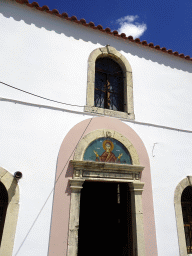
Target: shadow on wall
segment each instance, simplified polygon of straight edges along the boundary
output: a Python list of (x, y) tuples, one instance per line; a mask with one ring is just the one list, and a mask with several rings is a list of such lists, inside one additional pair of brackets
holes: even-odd
[(9, 201), (8, 203), (11, 201), (16, 192), (16, 188), (18, 184), (16, 180), (17, 179), (13, 179), (11, 184), (8, 190), (9, 199), (8, 197)]
[[(19, 4), (15, 2), (7, 1), (9, 2), (1, 2), (1, 13), (7, 18), (12, 18), (17, 21), (23, 20), (26, 24), (30, 25), (34, 25), (39, 28), (44, 28), (48, 31), (63, 34), (68, 37), (72, 37), (77, 40), (81, 39), (86, 42), (90, 42), (90, 41), (94, 44), (99, 44), (103, 46), (108, 44), (114, 47), (119, 51), (123, 51), (147, 60), (151, 60), (152, 62), (156, 62), (160, 64), (192, 73), (192, 66), (190, 61), (184, 60), (178, 57), (171, 56), (166, 53), (143, 46), (133, 43), (126, 39), (116, 38), (114, 36), (103, 33), (83, 26), (50, 14), (35, 9), (24, 5)], [(65, 10), (62, 11), (65, 12)]]

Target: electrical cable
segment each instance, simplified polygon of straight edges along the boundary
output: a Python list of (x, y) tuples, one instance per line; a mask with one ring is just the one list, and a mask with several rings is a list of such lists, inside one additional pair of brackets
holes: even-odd
[[(104, 117), (105, 115), (105, 108), (103, 114), (98, 114), (97, 112), (99, 108), (100, 107), (95, 107), (96, 111), (92, 112), (83, 112), (72, 110), (61, 108), (56, 107), (47, 105), (43, 105), (32, 103), (15, 100), (14, 99), (2, 98), (0, 96), (0, 101), (10, 102), (12, 103), (26, 105), (34, 107), (43, 108), (49, 109), (57, 111), (68, 112), (74, 114), (88, 115)], [(157, 128), (170, 130), (179, 132), (188, 133), (192, 133), (192, 130), (188, 130), (177, 128), (166, 126), (155, 124), (142, 122), (133, 120), (129, 120), (125, 118), (121, 117), (116, 117), (116, 119), (118, 119), (122, 121), (144, 126), (155, 127)]]
[(72, 104), (66, 103), (54, 100), (40, 96), (26, 91), (10, 85), (0, 81), (0, 83), (5, 85), (16, 90), (20, 91), (33, 96), (46, 100), (56, 103), (62, 104), (70, 106), (79, 107), (85, 107), (83, 106)]
[[(117, 118), (123, 121), (131, 122), (137, 124), (151, 126), (159, 128), (167, 129), (172, 130), (183, 132), (192, 133), (192, 131), (188, 130), (187, 130), (176, 128), (165, 126), (155, 124), (147, 123), (131, 120), (127, 120), (123, 118)], [(0, 83), (1, 83), (7, 86), (12, 88), (23, 92), (40, 98), (57, 103), (58, 103), (71, 106), (81, 107), (85, 107), (86, 106), (75, 105), (61, 102), (53, 100), (37, 95), (23, 90), (12, 86), (3, 82), (0, 81)], [(23, 104), (27, 105), (28, 104), (32, 106), (36, 106), (38, 104), (23, 102), (19, 101), (10, 99), (2, 98), (0, 98), (0, 100), (7, 100), (11, 102), (11, 101), (19, 104)], [(58, 110), (59, 109), (51, 106), (39, 105), (39, 107), (48, 107), (54, 109), (54, 110)], [(97, 114), (98, 109), (98, 107), (97, 106), (97, 111), (94, 113), (96, 114), (99, 116), (105, 116), (105, 108), (104, 111), (104, 115), (100, 114)], [(62, 109), (66, 111), (68, 110), (66, 109)], [(61, 110), (60, 108), (59, 110)]]
[(45, 206), (52, 193), (55, 189), (55, 187), (65, 168), (68, 163), (69, 162), (72, 155), (76, 149), (77, 146), (80, 141), (84, 135), (93, 118), (94, 117), (92, 117), (89, 122), (82, 134), (75, 147), (69, 157), (61, 172), (55, 182), (54, 185), (53, 189), (52, 189), (40, 210), (37, 216), (31, 226), (24, 239), (23, 240), (16, 253), (15, 256), (18, 255), (19, 252), (23, 245), (29, 234), (36, 222), (41, 213)]
[[(26, 235), (18, 249), (15, 255), (16, 256), (17, 256), (24, 243), (32, 229), (40, 215), (46, 204), (52, 193), (55, 189), (55, 187), (65, 168), (69, 161), (77, 146), (79, 142), (82, 138), (87, 129), (91, 122), (93, 118), (93, 115), (92, 117), (85, 129), (77, 143), (74, 149), (66, 162), (66, 163), (58, 177), (55, 182), (54, 185), (53, 189), (52, 189), (44, 203), (40, 210)], [(21, 89), (15, 87), (0, 81), (0, 83), (5, 85), (16, 90), (20, 91), (33, 96), (49, 101), (56, 103), (62, 104), (70, 106), (79, 107), (85, 107), (83, 106), (72, 104), (61, 102), (47, 98), (31, 93)], [(191, 132), (191, 131), (176, 129), (177, 128), (164, 127), (160, 127), (163, 128), (172, 129), (174, 130), (186, 132)], [(134, 123), (149, 125), (151, 124), (147, 124), (138, 122), (132, 122)], [(152, 125), (157, 127), (159, 126), (157, 125)], [(104, 108), (104, 112), (105, 114), (105, 110)]]

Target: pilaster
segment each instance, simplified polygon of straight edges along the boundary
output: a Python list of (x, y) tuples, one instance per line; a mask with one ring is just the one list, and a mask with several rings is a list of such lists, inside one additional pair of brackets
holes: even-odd
[(81, 179), (72, 179), (70, 180), (71, 196), (70, 215), (69, 227), (68, 246), (68, 251), (67, 255), (70, 256), (77, 256), (78, 250), (78, 237), (79, 223), (80, 203), (81, 189), (83, 188), (82, 186), (85, 180)]
[(137, 181), (139, 182), (134, 182), (130, 183), (131, 199), (132, 216), (133, 228), (133, 255), (136, 256), (145, 256), (145, 247), (144, 230), (143, 219), (142, 200), (142, 195), (144, 184), (145, 183), (141, 182)]

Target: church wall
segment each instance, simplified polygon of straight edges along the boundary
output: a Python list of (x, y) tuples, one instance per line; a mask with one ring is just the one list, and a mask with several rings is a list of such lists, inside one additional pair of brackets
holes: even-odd
[[(3, 26), (2, 34), (4, 39), (1, 43), (2, 55), (1, 61), (2, 75), (2, 81), (9, 84), (27, 91), (49, 98), (68, 103), (82, 106), (86, 105), (87, 67), (88, 57), (93, 50), (108, 44), (114, 47), (124, 55), (129, 61), (133, 71), (134, 99), (135, 115), (137, 121), (148, 122), (173, 127), (185, 129), (189, 129), (191, 112), (189, 105), (191, 98), (191, 82), (192, 78), (190, 62), (177, 57), (171, 56), (162, 52), (121, 39), (100, 32), (59, 18), (16, 3), (2, 1), (0, 19)], [(47, 101), (30, 96), (1, 85), (1, 89), (2, 97), (14, 97), (20, 100), (47, 104)], [(83, 107), (77, 107), (78, 111), (83, 111)]]
[(63, 139), (67, 133), (76, 123), (85, 118), (81, 115), (72, 115), (65, 113), (48, 109), (37, 108), (19, 104), (0, 102), (1, 116), (1, 131), (0, 135), (1, 147), (1, 151), (0, 166), (6, 169), (13, 175), (17, 171), (22, 172), (23, 176), (19, 181), (20, 195), (20, 205), (14, 246), (13, 255), (16, 253), (35, 220), (50, 193), (51, 194), (46, 205), (42, 211), (37, 221), (34, 225), (26, 240), (22, 246), (18, 254), (22, 256), (31, 255), (47, 255), (52, 207), (52, 201), (53, 193), (51, 193), (54, 187), (55, 175), (57, 164), (57, 159), (60, 146)]
[[(48, 196), (54, 185), (58, 154), (61, 143), (71, 128), (77, 123), (88, 118), (88, 116), (67, 113), (48, 109), (38, 108), (7, 102), (1, 102), (1, 109), (4, 109), (1, 115), (1, 143), (3, 146), (3, 151), (1, 151), (1, 158), (0, 165), (8, 170), (13, 174), (16, 171), (21, 171), (24, 177), (19, 181), (20, 191), (20, 209), (15, 240), (14, 253), (16, 252)], [(129, 122), (128, 124), (141, 138), (147, 150), (150, 161), (154, 207), (158, 254), (161, 255), (179, 255), (173, 197), (175, 188), (180, 181), (188, 175), (191, 175), (191, 162), (190, 158), (191, 150), (190, 140), (191, 134), (164, 129), (135, 124)], [(42, 255), (47, 255), (49, 236), (52, 208), (52, 194), (46, 205), (22, 247), (20, 250), (20, 255), (32, 255), (36, 252)], [(68, 144), (75, 143), (71, 139)], [(69, 205), (69, 197), (67, 203)], [(65, 216), (67, 219), (67, 211)]]
[[(12, 173), (19, 171), (23, 173), (23, 178), (19, 181), (20, 191), (20, 207), (13, 256), (16, 253), (37, 216), (54, 185), (60, 147), (63, 140), (69, 131), (77, 124), (92, 116), (83, 113), (83, 107), (86, 103), (87, 69), (87, 63), (90, 53), (95, 49), (110, 44), (123, 54), (128, 60), (132, 68), (133, 74), (134, 104), (136, 121), (187, 130), (191, 130), (191, 110), (190, 106), (192, 93), (191, 87), (192, 75), (190, 62), (146, 47), (137, 45), (79, 25), (58, 18), (14, 2), (1, 1), (0, 19), (3, 39), (0, 44), (1, 54), (0, 65), (1, 81), (10, 85), (50, 99), (81, 106), (77, 107), (59, 104), (44, 100), (13, 89), (0, 84), (1, 98), (12, 99), (38, 105), (16, 104), (8, 100), (0, 102), (1, 113), (0, 118), (1, 155), (0, 166)], [(147, 150), (150, 162), (158, 254), (164, 256), (179, 255), (173, 197), (176, 186), (182, 179), (191, 174), (191, 133), (184, 131), (178, 131), (124, 121), (140, 136)], [(47, 255), (52, 209), (53, 193), (47, 203), (22, 246), (18, 255)], [(69, 207), (69, 196), (65, 204)], [(38, 104), (49, 106), (40, 108)], [(68, 144), (75, 143), (68, 140)], [(48, 107), (54, 107), (59, 109), (52, 109)]]
[(190, 156), (191, 152), (191, 144), (192, 134), (179, 131), (174, 131), (166, 129), (157, 128), (129, 123), (129, 125), (139, 135), (146, 147), (150, 160), (153, 196), (155, 220), (157, 240), (158, 255), (180, 255), (179, 252), (176, 221), (174, 206), (174, 194), (177, 184), (187, 176), (192, 175), (191, 164), (192, 164)]

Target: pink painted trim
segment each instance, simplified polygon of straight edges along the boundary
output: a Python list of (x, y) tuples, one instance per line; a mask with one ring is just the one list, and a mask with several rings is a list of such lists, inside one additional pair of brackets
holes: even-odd
[[(144, 190), (142, 199), (143, 204), (144, 229), (146, 252), (146, 256), (157, 256), (157, 248), (155, 226), (153, 203), (151, 178), (149, 158), (145, 147), (142, 141), (132, 128), (117, 119), (106, 117), (95, 117), (90, 121), (90, 119), (80, 122), (70, 130), (63, 141), (59, 152), (57, 168), (56, 179), (61, 175), (56, 185), (55, 189), (53, 205), (53, 210), (51, 228), (49, 250), (49, 256), (53, 256), (57, 255), (62, 256), (66, 256), (67, 248), (68, 227), (70, 203), (70, 190), (68, 181), (72, 174), (73, 170), (69, 163), (66, 163), (68, 159), (73, 160), (74, 149), (86, 128), (84, 135), (98, 129), (111, 129), (116, 131), (127, 137), (134, 146), (139, 156), (140, 164), (145, 167), (142, 177), (142, 181), (145, 182)], [(90, 122), (89, 126), (87, 128), (88, 122)]]

